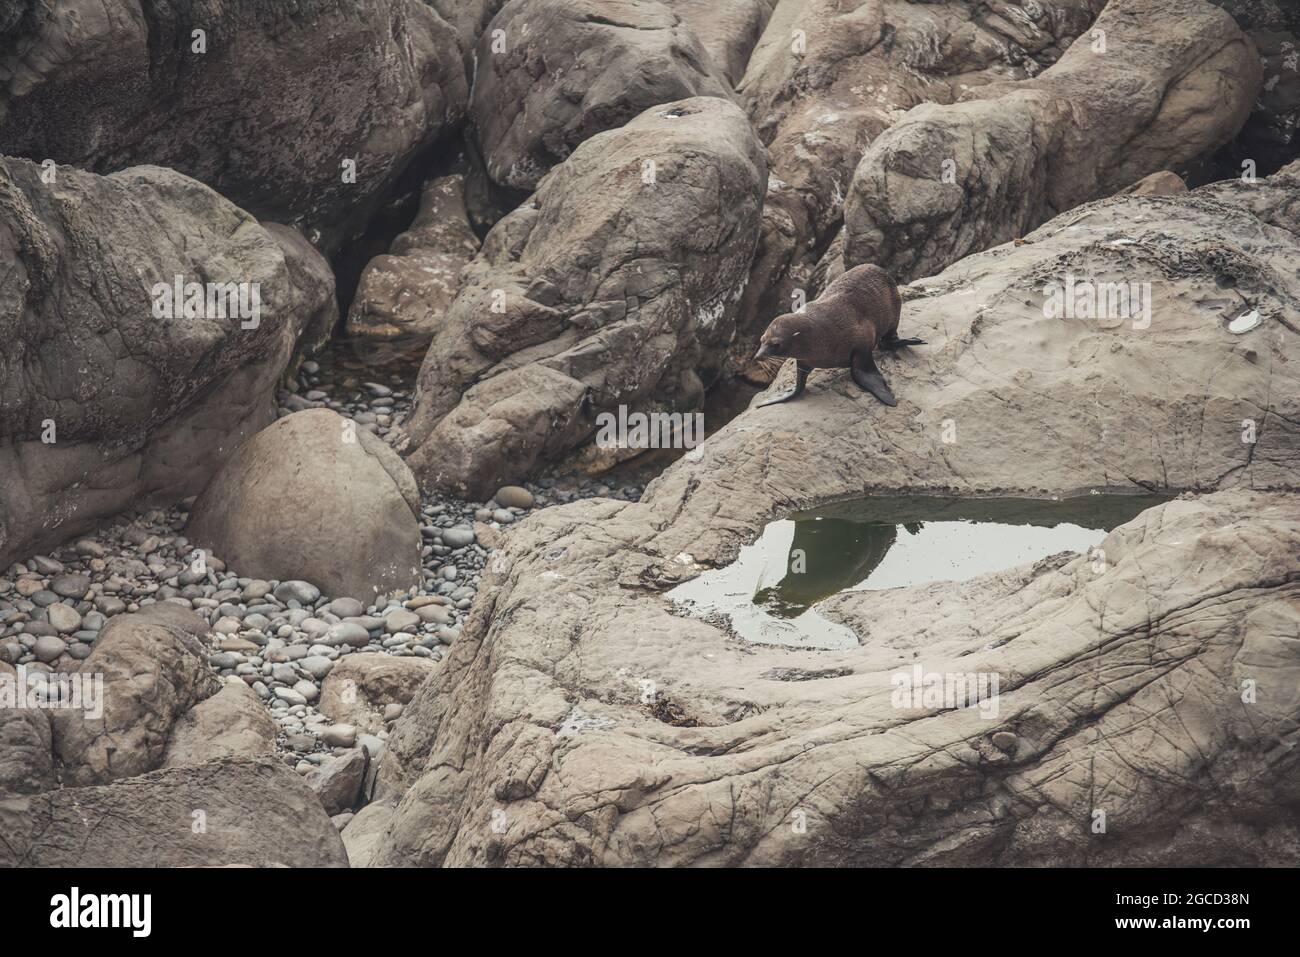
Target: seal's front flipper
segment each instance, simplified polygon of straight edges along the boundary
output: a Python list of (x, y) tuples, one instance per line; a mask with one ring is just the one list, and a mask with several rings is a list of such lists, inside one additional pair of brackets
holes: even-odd
[(898, 337), (896, 331), (892, 331), (880, 339), (879, 346), (882, 348), (893, 350), (903, 346), (924, 345), (927, 341), (917, 338), (911, 338), (903, 339)]
[(804, 392), (808, 376), (812, 369), (801, 363), (796, 363), (795, 383), (792, 389), (758, 403), (755, 407), (756, 408), (789, 401), (798, 397)]
[(883, 403), (891, 407), (897, 405), (896, 399), (876, 365), (870, 351), (862, 351), (854, 354), (851, 372), (853, 380), (864, 390), (870, 393)]

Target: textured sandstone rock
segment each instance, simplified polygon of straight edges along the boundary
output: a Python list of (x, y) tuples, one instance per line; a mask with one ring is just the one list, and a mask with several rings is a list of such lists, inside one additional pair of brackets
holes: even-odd
[(431, 337), (455, 296), (460, 272), (479, 249), (479, 241), (470, 225), (464, 203), (464, 179), (460, 174), (433, 179), (424, 188), (419, 212), (410, 229), (396, 237), (387, 255), (376, 257), (365, 268), (348, 315), (348, 335), (384, 338), (404, 336)]
[(797, 306), (796, 295), (811, 299), (820, 287), (814, 266), (839, 229), (853, 172), (868, 145), (912, 107), (922, 103), (950, 103), (991, 81), (1033, 77), (1056, 61), (1074, 38), (1083, 33), (1104, 4), (1099, 0), (1039, 0), (991, 5), (973, 0), (935, 4), (888, 0), (783, 0), (778, 5), (737, 89), (771, 156), (771, 169), (760, 242), (742, 304), (741, 329), (749, 332), (737, 346), (740, 359), (771, 319)]
[[(55, 783), (51, 736), (48, 711), (38, 708), (0, 706), (0, 800), (16, 795), (37, 793), (50, 789)], [(0, 662), (0, 682), (9, 681), (16, 695), (19, 690), (16, 668), (5, 662)]]
[(432, 341), (417, 383), (416, 403), (406, 427), (408, 461), (422, 484), (444, 487), (483, 499), (595, 434), (595, 415), (622, 404), (641, 410), (698, 408), (705, 384), (720, 372), (719, 355), (735, 334), (736, 306), (754, 247), (766, 170), (762, 149), (739, 109), (727, 100), (701, 97), (652, 108), (622, 128), (593, 136), (545, 179), (532, 201), (498, 223), (463, 276), (462, 287)]
[(229, 678), (219, 691), (182, 714), (172, 727), (163, 756), (161, 767), (174, 767), (199, 764), (222, 758), (254, 758), (263, 755), (274, 755), (276, 750), (276, 727), (260, 699), (242, 679)]
[(531, 192), (549, 169), (565, 160), (579, 144), (599, 132), (620, 127), (648, 108), (695, 96), (729, 96), (729, 86), (685, 21), (668, 6), (651, 0), (514, 0), (503, 7), (480, 40), (470, 116), (471, 127), (489, 177), (496, 185)]
[(684, 20), (706, 51), (715, 69), (734, 87), (744, 74), (750, 57), (776, 4), (775, 0), (663, 0), (664, 4)]
[[(454, 30), (421, 0), (268, 0), (256, 3), (221, 4), (184, 0), (142, 4), (135, 0), (61, 0), (41, 6), (0, 51), (0, 139), (7, 154), (46, 159), (104, 173), (145, 162), (170, 167), (200, 180), (256, 216), (294, 225), (329, 249), (358, 229), (413, 156), (460, 120), (467, 100), (467, 81)], [(194, 52), (193, 29), (206, 31), (206, 52)], [(355, 159), (355, 181), (346, 182), (342, 160)]]
[[(1259, 184), (1226, 183), (1174, 197), (1121, 196), (1089, 204), (1013, 243), (969, 258), (909, 290), (900, 328), (931, 343), (880, 362), (901, 403), (888, 410), (836, 372), (815, 374), (802, 400), (745, 412), (649, 486), (641, 502), (593, 501), (542, 511), (514, 528), (487, 572), (485, 588), (449, 658), (403, 711), (382, 760), (379, 792), (402, 796), (369, 861), (378, 864), (1179, 864), (1295, 864), (1300, 833), (1276, 808), (1292, 804), (1296, 756), (1289, 744), (1300, 664), (1292, 640), (1300, 621), (1299, 383), (1284, 358), (1298, 347), (1287, 304), (1296, 300), (1300, 165)], [(772, 517), (817, 503), (901, 489), (959, 494), (1045, 495), (1102, 489), (1222, 489), (1149, 509), (1104, 540), (1105, 564), (1069, 555), (947, 586), (839, 596), (821, 607), (858, 632), (862, 645), (842, 652), (744, 644), (713, 623), (677, 616), (661, 592), (707, 567), (728, 564)], [(1068, 271), (1091, 280), (1150, 278), (1154, 302), (1150, 326), (1044, 317), (1042, 289)], [(999, 674), (1000, 712), (893, 708), (891, 674), (916, 663), (931, 671)], [(1261, 311), (1261, 326), (1240, 337), (1225, 328), (1247, 302)], [(1094, 810), (1107, 812), (1107, 834), (1091, 833)], [(1243, 419), (1255, 420), (1257, 442), (1242, 443)], [(1241, 698), (1248, 679), (1261, 691), (1249, 706)], [(956, 443), (944, 443), (944, 419), (955, 423)]]
[(385, 729), (382, 713), (385, 706), (392, 703), (407, 704), (424, 681), (437, 670), (437, 665), (428, 659), (413, 657), (397, 657), (375, 653), (359, 653), (340, 658), (323, 683), (318, 709), (335, 721), (352, 725), (363, 731), (376, 732)]
[[(692, 500), (659, 535), (648, 527), (666, 503), (589, 503), (545, 512), (515, 531), (491, 629), (474, 629), (454, 647), (448, 671), (417, 694), (390, 741), (388, 780), (410, 784), (370, 859), (375, 865), (418, 864), (1108, 865), (1177, 863), (1295, 865), (1298, 829), (1276, 810), (1288, 801), (1297, 757), (1287, 745), (1300, 668), (1289, 639), (1300, 622), (1300, 526), (1294, 495), (1230, 492), (1150, 509), (1103, 541), (1109, 564), (1100, 575), (1084, 555), (979, 577), (954, 589), (931, 586), (843, 597), (834, 615), (860, 629), (863, 646), (833, 653), (744, 645), (708, 623), (674, 617), (656, 590), (619, 588), (639, 578), (638, 566), (668, 564), (678, 542), (701, 532), (709, 514)], [(929, 671), (1000, 675), (998, 710), (894, 707), (891, 676), (918, 663)], [(544, 567), (573, 581), (570, 593), (550, 599), (536, 578)], [(993, 735), (1016, 735), (1014, 754), (993, 745)], [(1256, 682), (1256, 703), (1242, 706), (1243, 681)], [(1095, 810), (1106, 811), (1107, 833), (1091, 833)], [(656, 704), (643, 703), (643, 681), (653, 682)], [(556, 547), (574, 556), (559, 562), (543, 557)], [(782, 681), (800, 670), (825, 676)]]
[(309, 581), (333, 597), (352, 597), (369, 604), (378, 595), (414, 587), (420, 580), (419, 494), (409, 470), (385, 442), (329, 409), (311, 409), (285, 416), (239, 447), (194, 503), (186, 532), (192, 543), (209, 549), (245, 574), (266, 579)]
[[(0, 158), (0, 259), (9, 271), (0, 289), (0, 476), (0, 567), (91, 529), (98, 520), (132, 506), (179, 499), (197, 492), (233, 447), (272, 420), (274, 387), (302, 330), (328, 321), (334, 302), (329, 270), (318, 253), (286, 230), (270, 231), (205, 186), (169, 170), (144, 166), (102, 177), (58, 166), (54, 183), (42, 182), (42, 169), (26, 161)], [(155, 318), (153, 290), (156, 283), (173, 284), (178, 276), (186, 282), (245, 283), (259, 290), (259, 318)]]
[(183, 714), (220, 690), (220, 682), (207, 665), (200, 637), (207, 634), (207, 626), (196, 614), (178, 605), (161, 603), (144, 607), (140, 612), (112, 618), (79, 668), (80, 675), (103, 675), (103, 715), (96, 719), (83, 711), (55, 710), (50, 715), (55, 751), (61, 766), (61, 779), (65, 785), (83, 786), (106, 783), (151, 771), (161, 766), (172, 728)]
[(164, 769), (104, 786), (59, 789), (24, 799), (0, 800), (0, 865), (55, 867), (188, 867), (238, 866), (347, 867), (347, 855), (337, 830), (306, 783), (279, 760), (223, 759), (196, 766)]
[(845, 202), (846, 265), (872, 261), (892, 272), (899, 281), (931, 275), (964, 256), (1020, 236), (1060, 212), (1097, 197), (1109, 195), (1152, 172), (1192, 160), (1226, 142), (1242, 127), (1261, 84), (1261, 67), (1254, 47), (1226, 13), (1200, 0), (1114, 0), (1098, 18), (1089, 36), (1076, 42), (1053, 67), (1033, 79), (985, 85), (956, 105), (918, 107), (872, 142), (857, 167)]

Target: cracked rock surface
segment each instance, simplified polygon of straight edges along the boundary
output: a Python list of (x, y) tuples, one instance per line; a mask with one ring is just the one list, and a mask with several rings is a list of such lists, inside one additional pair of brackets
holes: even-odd
[[(743, 413), (650, 485), (639, 503), (598, 501), (544, 510), (514, 530), (485, 574), (485, 588), (448, 660), (407, 706), (388, 740), (364, 858), (377, 864), (1086, 864), (1294, 862), (1297, 842), (1294, 751), (1300, 568), (1299, 437), (1293, 315), (1300, 165), (1255, 184), (1230, 182), (1171, 197), (1125, 196), (1093, 203), (1045, 225), (1025, 239), (972, 257), (911, 288), (900, 329), (930, 342), (880, 362), (901, 403), (888, 410), (838, 372), (815, 373), (802, 400)], [(1090, 489), (1220, 489), (1151, 508), (1107, 537), (1102, 571), (1084, 556), (1066, 556), (940, 588), (927, 586), (829, 599), (824, 610), (859, 633), (860, 647), (841, 652), (745, 644), (718, 625), (676, 615), (661, 592), (707, 568), (726, 564), (774, 517), (802, 506), (901, 489), (963, 494), (1052, 495)], [(1132, 275), (1140, 262), (1153, 282), (1151, 326), (1044, 317), (1043, 284), (1071, 270), (1096, 280)], [(1001, 683), (1000, 711), (894, 708), (890, 676), (920, 663), (927, 671), (997, 673)], [(1247, 306), (1260, 310), (1262, 325), (1240, 337), (1225, 328)], [(1256, 443), (1241, 441), (1245, 418), (1256, 420)], [(956, 422), (956, 443), (942, 442), (943, 419)], [(1105, 811), (1107, 831), (1093, 834), (1094, 811)], [(1261, 690), (1250, 706), (1242, 700), (1246, 680)]]
[(461, 288), (432, 341), (421, 368), (414, 405), (400, 448), (421, 484), (479, 500), (567, 452), (596, 432), (595, 415), (623, 403), (690, 411), (702, 404), (705, 385), (720, 373), (719, 347), (734, 338), (737, 306), (756, 239), (766, 168), (763, 150), (740, 109), (724, 98), (698, 97), (654, 107), (619, 129), (592, 136), (544, 179), (533, 199), (498, 223), (463, 274)]
[(846, 265), (873, 261), (900, 281), (935, 274), (966, 255), (1022, 235), (1058, 213), (1092, 199), (1110, 195), (1149, 174), (1196, 158), (1227, 142), (1244, 124), (1262, 84), (1262, 70), (1256, 48), (1225, 12), (1201, 0), (1113, 0), (1098, 17), (1088, 36), (1076, 41), (1052, 67), (1032, 79), (987, 84), (955, 104), (919, 106), (874, 141), (858, 163), (845, 204)]

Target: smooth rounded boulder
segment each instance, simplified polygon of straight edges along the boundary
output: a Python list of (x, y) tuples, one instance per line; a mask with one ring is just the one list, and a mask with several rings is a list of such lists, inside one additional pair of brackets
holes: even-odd
[(532, 191), (547, 171), (565, 160), (581, 142), (600, 132), (621, 126), (651, 106), (699, 95), (728, 97), (730, 88), (685, 20), (664, 4), (642, 0), (512, 0), (497, 14), (480, 40), (470, 116), (473, 134), (492, 182), (514, 190)]
[(186, 533), (194, 544), (210, 549), (241, 574), (272, 580), (306, 580), (331, 597), (351, 597), (369, 605), (377, 595), (409, 590), (420, 583), (419, 497), (413, 477), (397, 455), (381, 440), (330, 410), (313, 408), (284, 417), (240, 447), (194, 503)]

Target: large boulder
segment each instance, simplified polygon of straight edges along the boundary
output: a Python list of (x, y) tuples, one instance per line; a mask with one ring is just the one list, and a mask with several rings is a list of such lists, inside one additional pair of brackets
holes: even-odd
[(227, 758), (195, 766), (164, 769), (104, 786), (59, 789), (23, 799), (0, 799), (0, 865), (36, 867), (207, 867), (230, 866), (347, 867), (347, 855), (337, 830), (306, 783), (279, 760)]
[(1054, 66), (1031, 80), (986, 84), (955, 105), (921, 105), (873, 141), (856, 168), (845, 203), (846, 264), (875, 262), (901, 281), (934, 274), (966, 255), (1021, 236), (1053, 216), (1092, 199), (1110, 195), (1145, 176), (1197, 158), (1230, 140), (1246, 121), (1261, 84), (1261, 65), (1253, 44), (1226, 13), (1201, 0), (1115, 0), (1106, 7), (1087, 37), (1076, 41)]
[[(838, 372), (816, 373), (799, 401), (746, 411), (658, 478), (638, 503), (600, 500), (543, 510), (514, 528), (486, 572), (483, 591), (447, 661), (403, 711), (382, 758), (379, 792), (403, 796), (367, 860), (380, 864), (1198, 864), (1295, 863), (1300, 834), (1276, 809), (1295, 805), (1296, 751), (1289, 747), (1300, 667), (1293, 638), (1300, 620), (1300, 380), (1285, 358), (1300, 346), (1287, 304), (1299, 301), (1300, 163), (1264, 182), (1226, 183), (1174, 197), (1120, 196), (1082, 207), (1014, 243), (973, 256), (909, 290), (901, 329), (930, 343), (880, 362), (900, 401), (890, 410)], [(859, 646), (835, 651), (743, 643), (716, 622), (677, 615), (662, 592), (710, 567), (728, 565), (774, 516), (825, 502), (897, 491), (1018, 496), (1191, 488), (1221, 491), (1153, 507), (1101, 543), (1106, 563), (1069, 555), (964, 582), (834, 598), (821, 608), (858, 633)], [(1089, 281), (1151, 277), (1151, 323), (1044, 316), (1044, 287), (1070, 274)], [(891, 678), (901, 662), (930, 672), (999, 674), (1001, 711), (893, 708)], [(1249, 308), (1261, 324), (1239, 335), (1225, 327)], [(1105, 835), (1092, 833), (1098, 809), (1109, 822)]]
[(666, 5), (652, 0), (513, 0), (503, 7), (480, 39), (470, 116), (472, 132), (492, 182), (516, 191), (532, 191), (547, 171), (565, 160), (579, 144), (598, 133), (621, 126), (651, 107), (695, 96), (728, 96), (731, 89), (683, 18)]
[[(745, 865), (1295, 866), (1300, 860), (1300, 832), (1293, 819), (1298, 754), (1290, 745), (1300, 669), (1293, 638), (1300, 621), (1297, 496), (1234, 491), (1149, 509), (1105, 539), (1106, 570), (1080, 555), (951, 584), (847, 596), (829, 613), (864, 636), (862, 645), (837, 652), (745, 644), (712, 623), (676, 617), (656, 590), (623, 588), (647, 559), (671, 564), (671, 550), (713, 521), (688, 499), (684, 513), (663, 512), (660, 498), (643, 505), (589, 503), (547, 511), (519, 528), (508, 544), (495, 621), (455, 645), (459, 684), (435, 681), (416, 697), (391, 738), (386, 776), (410, 785), (367, 860), (375, 865)], [(998, 675), (994, 708), (894, 702), (897, 675)], [(574, 582), (562, 596), (540, 577), (544, 568)], [(661, 531), (654, 515), (675, 515)]]
[(721, 98), (700, 97), (655, 107), (623, 127), (590, 138), (544, 180), (533, 200), (498, 223), (464, 274), (461, 289), (433, 339), (421, 369), (403, 450), (420, 481), (482, 499), (579, 444), (595, 432), (595, 416), (619, 406), (689, 410), (701, 405), (705, 385), (720, 373), (719, 355), (734, 337), (736, 308), (754, 250), (766, 173), (763, 150), (738, 107)]
[(171, 728), (160, 767), (174, 767), (199, 764), (226, 757), (256, 757), (276, 754), (276, 727), (261, 700), (241, 678), (228, 678), (218, 692), (195, 705), (179, 717)]
[(86, 710), (57, 709), (51, 712), (53, 739), (63, 784), (77, 786), (103, 784), (151, 771), (161, 766), (172, 729), (183, 714), (220, 690), (220, 683), (206, 663), (206, 649), (200, 639), (208, 634), (207, 624), (192, 612), (176, 604), (158, 603), (110, 620), (96, 641), (92, 653), (81, 663), (78, 674), (94, 681), (103, 676), (102, 715), (96, 716)]
[(420, 583), (419, 495), (412, 475), (396, 453), (382, 440), (331, 410), (311, 409), (285, 416), (230, 453), (227, 462), (193, 504), (185, 534), (197, 545), (208, 548), (242, 574), (272, 580), (308, 581), (332, 597), (353, 597), (369, 605), (379, 595), (412, 589)]
[[(0, 285), (0, 476), (0, 567), (52, 547), (128, 507), (173, 501), (198, 492), (230, 450), (272, 420), (274, 388), (302, 331), (329, 321), (334, 306), (330, 270), (318, 253), (287, 230), (270, 231), (210, 189), (173, 171), (144, 166), (102, 177), (64, 167), (44, 169), (24, 160), (0, 159), (0, 258), (6, 277)], [(188, 317), (154, 289), (173, 289), (177, 280), (212, 292), (227, 284), (245, 294), (247, 320), (229, 310), (204, 310)]]
[(751, 54), (759, 40), (776, 4), (776, 0), (662, 0), (673, 12), (682, 18), (706, 51), (715, 69), (734, 87), (744, 74)]
[(59, 162), (103, 173), (142, 163), (156, 163), (195, 177), (261, 218), (292, 224), (330, 250), (359, 228), (415, 154), (460, 121), (467, 99), (467, 81), (455, 31), (421, 0), (279, 0), (263, 3), (215, 4), (198, 0), (62, 0), (37, 6), (0, 51), (0, 140), (8, 154)]
[(432, 179), (423, 189), (419, 213), (409, 229), (396, 237), (387, 254), (372, 259), (363, 272), (348, 314), (347, 333), (353, 337), (396, 338), (403, 337), (430, 338), (456, 295), (460, 272), (473, 257), (481, 245), (469, 222), (464, 200), (464, 177), (458, 174)]

